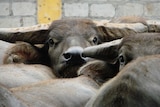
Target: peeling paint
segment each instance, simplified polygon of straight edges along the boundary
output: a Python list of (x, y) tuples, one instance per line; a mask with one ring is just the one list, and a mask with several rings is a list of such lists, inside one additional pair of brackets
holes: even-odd
[(38, 17), (37, 16), (38, 23), (42, 24), (40, 23), (49, 23), (53, 21), (54, 20), (61, 18), (61, 0), (38, 0), (38, 13), (37, 11)]

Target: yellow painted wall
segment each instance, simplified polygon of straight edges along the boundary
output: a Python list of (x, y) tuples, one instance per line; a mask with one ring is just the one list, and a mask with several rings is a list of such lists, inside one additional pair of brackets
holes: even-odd
[(38, 18), (37, 16), (38, 20), (38, 23), (41, 23), (39, 24), (44, 23), (48, 23), (54, 21), (52, 20), (60, 19), (61, 17), (61, 0), (38, 0), (38, 11), (37, 9), (38, 13), (37, 12)]

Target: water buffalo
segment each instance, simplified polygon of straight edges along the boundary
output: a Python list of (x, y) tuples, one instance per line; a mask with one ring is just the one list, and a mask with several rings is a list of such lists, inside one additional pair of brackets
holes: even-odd
[(0, 39), (13, 42), (17, 40), (20, 41), (26, 41), (30, 43), (22, 43), (15, 45), (17, 46), (12, 47), (7, 51), (8, 55), (4, 58), (4, 63), (17, 63), (21, 62), (28, 63), (38, 63), (47, 65), (53, 68), (53, 70), (58, 77), (77, 77), (77, 72), (76, 74), (77, 69), (88, 61), (88, 58), (81, 56), (81, 54), (83, 50), (83, 48), (101, 43), (100, 34), (100, 32), (98, 32), (97, 27), (91, 20), (87, 19), (61, 19), (63, 20), (59, 20), (53, 21), (53, 22), (47, 30), (37, 34), (42, 34), (42, 38), (39, 35), (40, 40), (37, 40), (39, 42), (35, 42), (36, 43), (40, 43), (39, 41), (43, 41), (40, 39), (46, 39), (45, 40), (44, 46), (40, 47), (34, 46), (34, 41), (32, 39), (36, 40), (36, 33), (30, 34), (29, 32), (28, 34), (20, 33), (13, 35), (11, 35), (3, 36), (3, 33), (1, 34)]
[[(96, 45), (100, 43), (102, 39), (99, 38), (101, 34), (98, 31), (96, 26), (89, 20), (76, 20), (62, 20), (54, 21), (47, 32), (43, 31), (44, 35), (46, 35), (46, 42), (42, 48), (37, 47), (32, 44), (25, 43), (27, 47), (31, 47), (31, 49), (36, 50), (35, 53), (37, 52), (40, 53), (40, 59), (44, 59), (44, 61), (41, 61), (46, 63), (53, 68), (54, 71), (56, 71), (56, 75), (60, 77), (73, 77), (77, 76), (76, 71), (78, 68), (88, 61), (85, 53), (82, 54), (84, 48), (89, 46)], [(83, 77), (79, 77), (70, 79), (60, 79), (54, 80), (56, 79), (47, 80), (32, 84), (28, 85), (22, 83), (23, 86), (20, 86), (8, 89), (0, 88), (2, 101), (10, 101), (10, 97), (3, 95), (3, 91), (7, 90), (12, 99), (12, 97), (16, 97), (21, 103), (26, 102), (25, 104), (29, 106), (51, 106), (56, 105), (61, 107), (74, 106), (79, 107), (85, 105), (88, 100), (94, 95), (99, 87), (93, 80), (87, 77)], [(12, 49), (17, 48), (17, 44), (16, 47), (12, 48), (8, 51), (9, 55), (6, 59), (8, 58), (12, 59), (8, 61), (16, 62), (21, 61), (27, 63), (33, 63), (27, 58), (23, 56), (19, 58), (24, 58), (24, 60), (14, 59), (18, 57), (11, 57), (16, 55), (20, 52), (21, 54), (21, 48), (19, 48), (17, 53), (13, 53)], [(114, 58), (106, 61), (112, 62), (109, 64), (104, 64), (110, 67), (109, 69), (114, 67), (117, 71), (117, 67), (114, 65), (119, 66), (119, 63), (117, 63), (113, 59), (118, 55), (116, 54), (112, 58)], [(109, 72), (111, 78), (117, 74), (117, 72), (111, 73), (113, 72)], [(10, 38), (12, 41), (16, 40), (16, 36), (13, 37), (9, 37), (8, 42)], [(25, 39), (25, 34), (22, 40), (29, 42), (31, 41)], [(105, 67), (99, 70), (102, 71), (109, 68)], [(22, 53), (27, 54), (22, 47)], [(12, 82), (17, 79), (11, 78)], [(97, 68), (103, 66), (101, 63)], [(115, 46), (119, 45), (115, 42)], [(114, 49), (116, 53), (116, 49), (116, 46)], [(16, 102), (9, 102), (16, 104)], [(41, 92), (37, 92), (38, 89)], [(19, 36), (21, 34), (18, 34), (18, 38)], [(88, 50), (85, 49), (84, 52)], [(112, 56), (115, 53), (113, 52)], [(93, 65), (93, 69), (95, 68)], [(54, 90), (51, 89), (56, 89)]]
[[(0, 33), (0, 39), (5, 40), (9, 42), (22, 41), (26, 42), (19, 42), (15, 44), (8, 44), (8, 49), (5, 54), (6, 54), (3, 61), (7, 65), (1, 65), (0, 68), (1, 69), (0, 76), (0, 106), (19, 107), (31, 107), (29, 106), (38, 107), (49, 107), (53, 106), (58, 107), (79, 107), (84, 106), (89, 99), (94, 95), (95, 95), (99, 87), (95, 81), (90, 78), (82, 76), (77, 77), (68, 79), (69, 77), (73, 77), (77, 76), (77, 69), (88, 61), (89, 59), (82, 56), (83, 48), (90, 46), (99, 44), (100, 42), (99, 33), (96, 26), (92, 21), (83, 19), (67, 19), (62, 20), (58, 20), (53, 22), (48, 30), (44, 31), (38, 31), (39, 39), (36, 41), (35, 37), (38, 35), (34, 32), (28, 33), (21, 32), (13, 34)], [(36, 44), (43, 42), (42, 38), (46, 40), (42, 47)], [(54, 70), (55, 75), (51, 72), (51, 69), (45, 66), (46, 64)], [(55, 74), (57, 77), (67, 77), (67, 79), (62, 79), (60, 78), (56, 79)], [(25, 64), (7, 64), (9, 63), (27, 63)], [(44, 65), (37, 65), (35, 64), (39, 63)]]
[(130, 63), (129, 63), (113, 78), (107, 82), (103, 85), (95, 96), (90, 99), (90, 100), (85, 107), (152, 107), (150, 106), (159, 107), (160, 105), (160, 77), (159, 79), (160, 73), (160, 55), (150, 55), (148, 56), (140, 57)]
[[(80, 68), (80, 69), (78, 72), (79, 75), (83, 74), (95, 79), (95, 80), (103, 83), (105, 81), (115, 76), (119, 71), (119, 69), (122, 69), (126, 64), (135, 59), (138, 57), (147, 55), (160, 54), (159, 45), (160, 47), (160, 34), (158, 33), (142, 33), (134, 35), (133, 35), (126, 37), (125, 37), (122, 39), (117, 40), (105, 43), (95, 46), (88, 47), (84, 49), (83, 54), (84, 57), (90, 57), (98, 59), (101, 59), (98, 61), (91, 62), (90, 61), (91, 65), (87, 64)], [(99, 65), (99, 66), (97, 69), (97, 65)]]
[[(97, 45), (97, 47), (93, 46), (84, 49), (83, 53), (81, 54), (85, 57), (92, 57), (100, 60), (96, 60), (89, 62), (81, 67), (80, 68), (77, 72), (78, 75), (85, 75), (93, 79), (99, 84), (101, 85), (102, 84), (106, 81), (114, 77), (119, 71), (119, 61), (117, 61), (118, 52), (117, 48), (120, 43), (121, 43), (122, 39), (118, 39), (113, 41), (104, 43), (100, 45)], [(112, 47), (108, 49), (107, 48), (107, 47)], [(106, 46), (106, 49), (102, 49), (105, 48)], [(99, 51), (100, 48), (100, 53)]]
[[(99, 85), (94, 81), (90, 78), (81, 76), (79, 77), (68, 79), (61, 79), (56, 77), (53, 73), (51, 68), (44, 65), (38, 64), (25, 64), (21, 63), (23, 64), (8, 64), (0, 65), (0, 106), (7, 107), (31, 107), (29, 106), (38, 107), (48, 107), (52, 106), (59, 107), (79, 107), (84, 106), (89, 99), (94, 95), (95, 95), (98, 89), (99, 89)], [(6, 43), (2, 41), (0, 43), (5, 44), (5, 45), (4, 49), (3, 46), (1, 49), (7, 50), (5, 49), (11, 46), (12, 47), (16, 46), (18, 45), (7, 43)], [(27, 43), (21, 42), (20, 41), (20, 44), (25, 44)], [(28, 43), (26, 46), (30, 46)], [(3, 58), (4, 54), (3, 52), (2, 56)]]
[[(42, 55), (43, 56), (38, 50), (38, 48), (33, 45), (30, 44), (26, 42), (18, 42), (15, 44), (11, 44), (11, 43), (9, 44), (13, 46), (7, 46), (9, 47), (5, 49), (7, 50), (3, 53), (5, 54), (3, 58), (3, 64), (23, 63), (27, 64), (31, 63), (29, 64), (33, 63), (31, 64), (38, 63), (45, 64), (45, 60), (44, 62)], [(3, 44), (2, 42), (1, 44)]]
[[(158, 33), (144, 33), (142, 34), (132, 35), (128, 37), (125, 37), (122, 39), (106, 43), (95, 46), (88, 47), (84, 49), (83, 56), (86, 57), (90, 57), (99, 59), (104, 61), (102, 61), (92, 62), (92, 70), (94, 71), (88, 70), (90, 71), (87, 70), (91, 68), (90, 65), (81, 68), (81, 69), (78, 74), (83, 74), (88, 76), (93, 77), (93, 72), (97, 72), (96, 76), (100, 76), (96, 78), (93, 78), (97, 81), (99, 81), (95, 79), (99, 78), (104, 79), (104, 77), (108, 77), (110, 78), (105, 78), (105, 80), (110, 79), (109, 81), (105, 82), (103, 86), (100, 89), (96, 96), (95, 96), (90, 100), (86, 106), (87, 107), (130, 107), (134, 106), (139, 107), (160, 106), (159, 102), (160, 98), (159, 91), (160, 93), (159, 76), (160, 72), (159, 68), (160, 56), (159, 57), (160, 51), (160, 34)], [(97, 70), (97, 64), (100, 64), (105, 66), (99, 66), (100, 71), (100, 74), (98, 74), (99, 71), (95, 71), (93, 70)], [(112, 66), (108, 66), (108, 64), (112, 64)], [(116, 66), (117, 67), (117, 71), (115, 71)], [(103, 73), (105, 75), (99, 75)], [(153, 55), (158, 55), (156, 56), (151, 56)], [(117, 75), (115, 74), (118, 73)]]
[[(44, 65), (36, 64), (3, 64), (5, 65), (0, 65), (0, 106), (7, 107), (31, 107), (29, 106), (38, 107), (48, 107), (52, 106), (59, 107), (79, 107), (84, 106), (91, 97), (96, 94), (97, 90), (99, 89), (99, 85), (94, 81), (90, 78), (81, 76), (76, 78), (66, 79), (57, 79), (53, 73), (51, 68), (48, 67)], [(18, 45), (8, 43), (1, 41), (0, 43), (5, 44), (5, 46), (1, 48), (1, 53), (3, 48), (5, 50), (10, 47), (14, 47), (10, 49), (14, 49), (18, 47), (16, 46), (23, 46), (23, 44), (28, 44), (24, 46), (29, 46), (29, 47), (25, 48), (28, 53), (27, 48), (29, 49), (31, 45), (27, 43), (22, 42), (18, 43)], [(3, 55), (0, 57), (4, 57), (4, 53), (0, 55)]]

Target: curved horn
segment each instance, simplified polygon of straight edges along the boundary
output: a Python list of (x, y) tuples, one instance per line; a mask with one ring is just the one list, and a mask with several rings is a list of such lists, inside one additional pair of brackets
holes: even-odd
[(123, 39), (119, 39), (117, 40), (113, 40), (115, 41), (108, 42), (98, 45), (85, 48), (82, 54), (84, 57), (89, 57), (98, 59), (103, 60), (108, 62), (112, 62), (111, 63), (117, 59), (118, 55), (118, 48)]
[(13, 42), (19, 41), (23, 41), (28, 42), (34, 44), (38, 44), (43, 43), (45, 42), (47, 38), (48, 28), (47, 26), (42, 26), (44, 27), (42, 28), (39, 27), (43, 27), (39, 25), (35, 25), (37, 26), (28, 27), (12, 28), (1, 28), (0, 31), (0, 40), (4, 40), (5, 41), (15, 43)]

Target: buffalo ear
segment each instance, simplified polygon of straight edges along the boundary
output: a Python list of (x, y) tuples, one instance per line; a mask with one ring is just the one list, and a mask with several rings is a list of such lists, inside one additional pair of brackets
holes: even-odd
[(105, 61), (111, 63), (115, 63), (117, 61), (119, 49), (119, 46), (123, 39), (119, 39), (109, 42), (104, 43), (99, 45), (93, 46), (92, 46), (85, 48), (82, 54), (84, 57), (89, 57)]
[(27, 27), (11, 28), (0, 28), (0, 40), (3, 40), (8, 42), (15, 43), (17, 41), (21, 41), (28, 42), (32, 44), (41, 44), (45, 42), (48, 37), (48, 33), (49, 31), (48, 29), (49, 25), (34, 25), (36, 26)]

